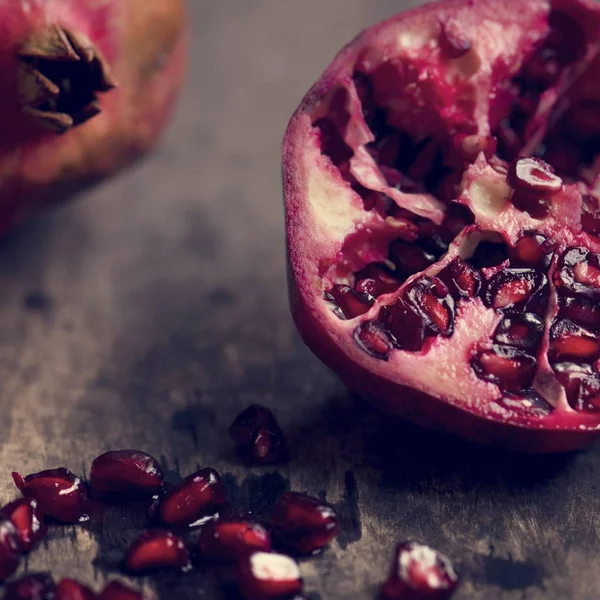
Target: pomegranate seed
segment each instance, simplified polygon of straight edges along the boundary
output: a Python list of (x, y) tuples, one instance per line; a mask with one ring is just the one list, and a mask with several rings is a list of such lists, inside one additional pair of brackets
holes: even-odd
[(117, 581), (110, 582), (100, 595), (99, 600), (145, 600), (142, 594)]
[(549, 415), (552, 411), (552, 407), (542, 398), (534, 392), (530, 391), (523, 395), (518, 395), (506, 394), (501, 398), (497, 400), (498, 404), (511, 412), (519, 414), (526, 417), (541, 418)]
[(462, 57), (470, 51), (472, 47), (472, 38), (469, 31), (465, 30), (465, 25), (462, 20), (454, 19), (450, 19), (442, 23), (439, 40), (440, 49), (444, 56), (451, 59), (457, 59)]
[(447, 600), (452, 596), (458, 585), (458, 578), (449, 559), (442, 554), (424, 545), (412, 542), (405, 542), (398, 545), (393, 565), (388, 579), (382, 589), (382, 595), (387, 600), (413, 600), (424, 599)]
[(0, 582), (13, 575), (18, 567), (22, 550), (19, 533), (11, 521), (7, 516), (0, 514)]
[(548, 48), (544, 48), (532, 57), (525, 65), (524, 71), (529, 81), (535, 81), (545, 88), (552, 86), (557, 82), (562, 70), (562, 66), (557, 56), (556, 52)]
[(591, 332), (566, 319), (555, 321), (552, 326), (550, 334), (550, 340), (549, 357), (551, 361), (566, 360), (580, 360), (592, 362), (600, 357), (600, 340)]
[(471, 361), (471, 365), (479, 378), (496, 384), (502, 389), (514, 392), (518, 392), (531, 386), (535, 374), (536, 358), (524, 352), (508, 346), (493, 345), (490, 347), (482, 345)]
[(164, 476), (160, 465), (156, 459), (146, 453), (136, 450), (108, 451), (92, 461), (90, 477), (90, 484), (92, 491), (102, 497), (137, 500), (148, 499), (160, 491)]
[(538, 316), (532, 313), (520, 313), (518, 314), (510, 315), (503, 318), (498, 325), (494, 334), (494, 341), (499, 344), (511, 346), (524, 350), (534, 350), (539, 346), (545, 329), (544, 321)]
[(159, 518), (163, 523), (174, 526), (191, 526), (202, 517), (206, 516), (215, 512), (227, 502), (227, 493), (219, 475), (213, 468), (205, 468), (189, 476), (185, 479), (162, 499), (158, 510)]
[(4, 596), (4, 600), (54, 600), (55, 585), (51, 576), (46, 573), (37, 573), (28, 575), (10, 583), (6, 587), (6, 591)]
[(580, 297), (559, 299), (559, 315), (570, 320), (583, 327), (589, 329), (596, 330), (600, 329), (600, 307), (597, 302), (581, 296)]
[(76, 523), (90, 520), (85, 511), (87, 502), (87, 498), (84, 484), (78, 477), (65, 468), (57, 468), (29, 475), (24, 478), (18, 473), (13, 472), (12, 476), (16, 486), (25, 497), (36, 499), (42, 512), (47, 515), (59, 521), (66, 523)]
[(482, 241), (478, 245), (471, 260), (472, 264), (479, 269), (493, 267), (500, 265), (508, 259), (508, 251), (507, 246), (503, 243), (498, 243), (486, 241)]
[(532, 158), (523, 158), (513, 161), (509, 169), (508, 176), (508, 181), (511, 186), (516, 189), (528, 192), (534, 192), (543, 197), (550, 197), (561, 191), (563, 183), (561, 178), (554, 174), (554, 170), (551, 166), (540, 159)]
[(334, 285), (326, 294), (326, 299), (334, 301), (342, 312), (345, 318), (350, 319), (357, 317), (367, 312), (373, 304), (373, 300), (363, 294), (360, 294), (346, 285)]
[(390, 258), (397, 268), (398, 275), (405, 279), (428, 268), (435, 262), (436, 257), (419, 246), (412, 245), (396, 239), (390, 246)]
[(358, 292), (366, 293), (372, 297), (376, 298), (384, 294), (395, 292), (400, 287), (401, 283), (389, 270), (384, 264), (372, 263), (360, 271), (355, 274), (357, 283), (355, 287)]
[(553, 364), (554, 371), (559, 382), (564, 386), (569, 403), (575, 410), (585, 412), (600, 412), (600, 379), (597, 374), (590, 365), (567, 362)]
[(481, 290), (482, 282), (480, 273), (473, 267), (464, 261), (458, 256), (436, 276), (446, 284), (450, 292), (455, 299), (464, 298), (471, 298), (477, 296)]
[(128, 571), (136, 573), (158, 568), (171, 567), (186, 569), (190, 566), (188, 551), (183, 542), (179, 537), (170, 532), (160, 531), (146, 531), (131, 545), (124, 563)]
[(545, 245), (546, 241), (544, 237), (538, 234), (530, 233), (522, 237), (513, 248), (509, 250), (510, 263), (512, 267), (516, 267), (535, 268), (540, 269), (549, 267), (552, 255), (546, 252)]
[(273, 535), (276, 540), (284, 546), (302, 554), (311, 554), (319, 550), (332, 541), (339, 531), (339, 520), (334, 510), (316, 498), (304, 494), (293, 492), (288, 492), (281, 497), (275, 506), (271, 522)]
[(537, 194), (530, 192), (526, 192), (522, 190), (515, 190), (515, 191), (511, 199), (513, 205), (519, 210), (528, 213), (532, 218), (540, 220), (545, 218), (549, 215), (551, 206), (551, 201), (547, 198), (542, 197)]
[(408, 351), (420, 351), (424, 345), (425, 325), (423, 318), (407, 303), (402, 298), (398, 298), (395, 304), (391, 306), (384, 306), (380, 311), (379, 318), (390, 332), (399, 348)]
[(496, 309), (506, 309), (515, 307), (526, 308), (532, 299), (537, 298), (547, 289), (547, 279), (544, 274), (533, 269), (516, 269), (508, 268), (498, 272), (488, 281), (485, 297), (486, 304)]
[(359, 347), (375, 358), (383, 360), (388, 360), (390, 352), (393, 348), (393, 344), (388, 332), (380, 322), (376, 321), (367, 321), (359, 324), (354, 332), (354, 338)]
[(72, 579), (62, 579), (56, 586), (54, 594), (54, 600), (97, 600), (98, 596), (93, 591), (82, 584)]
[(222, 561), (235, 561), (245, 555), (258, 551), (269, 552), (271, 548), (270, 534), (260, 524), (243, 521), (214, 521), (204, 526), (199, 539), (199, 547), (204, 556), (213, 560)]
[(36, 500), (32, 498), (22, 498), (14, 501), (2, 508), (0, 512), (4, 515), (9, 518), (17, 530), (21, 541), (21, 547), (24, 552), (30, 552), (46, 534), (47, 529), (44, 521), (44, 517), (40, 509)]
[(549, 16), (550, 33), (546, 41), (546, 45), (555, 51), (564, 64), (572, 63), (585, 57), (587, 50), (587, 36), (577, 22), (565, 12), (557, 10), (552, 10)]
[(241, 413), (230, 427), (229, 434), (239, 447), (240, 452), (250, 464), (266, 464), (278, 462), (287, 458), (287, 450), (284, 435), (271, 411), (264, 407), (257, 405), (252, 405)]
[(454, 300), (450, 294), (447, 286), (437, 277), (424, 277), (410, 284), (405, 293), (407, 301), (415, 312), (422, 318), (426, 328), (430, 333), (449, 336), (453, 333), (454, 319)]
[(569, 248), (561, 257), (554, 275), (554, 282), (557, 288), (566, 292), (580, 294), (588, 296), (595, 294), (597, 289), (600, 288), (600, 255), (590, 252), (585, 248), (578, 247), (576, 248)]
[(440, 232), (445, 243), (449, 244), (467, 227), (474, 222), (474, 217), (471, 211), (467, 207), (455, 203), (450, 205), (447, 210), (445, 219)]
[(303, 583), (300, 570), (296, 562), (291, 558), (281, 554), (261, 552), (255, 552), (243, 558), (238, 564), (238, 584), (241, 592), (246, 600), (281, 600), (294, 596), (302, 591)]
[(585, 232), (595, 235), (600, 234), (600, 207), (597, 199), (590, 195), (584, 195), (582, 198), (582, 216), (581, 214), (582, 227)]

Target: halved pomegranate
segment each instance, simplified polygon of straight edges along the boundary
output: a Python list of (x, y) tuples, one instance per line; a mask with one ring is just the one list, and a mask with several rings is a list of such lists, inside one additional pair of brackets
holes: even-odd
[(422, 424), (475, 440), (532, 452), (562, 452), (585, 446), (600, 435), (600, 342), (600, 97), (600, 5), (590, 0), (446, 0), (396, 16), (363, 32), (337, 56), (291, 118), (282, 146), (292, 310), (298, 329), (308, 345), (349, 387), (382, 408)]

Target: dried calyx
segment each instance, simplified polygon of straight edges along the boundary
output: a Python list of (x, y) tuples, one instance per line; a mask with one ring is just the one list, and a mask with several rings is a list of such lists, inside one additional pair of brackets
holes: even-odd
[(97, 47), (83, 34), (55, 25), (38, 31), (21, 46), (18, 53), (21, 64), (19, 72), (19, 89), (23, 110), (41, 126), (56, 133), (63, 133), (97, 115), (101, 110), (97, 97), (98, 93), (109, 91), (116, 85), (107, 62)]
[[(395, 17), (362, 33), (336, 60), (306, 97), (291, 121), (283, 144), (288, 239), (294, 317), (307, 344), (353, 388), (387, 410), (485, 443), (496, 441), (530, 451), (562, 451), (585, 445), (595, 438), (600, 425), (600, 384), (598, 335), (600, 330), (600, 144), (600, 90), (593, 75), (599, 66), (600, 7), (589, 1), (537, 0), (527, 2), (460, 1), (434, 4)], [(505, 42), (489, 43), (496, 31), (511, 31)]]

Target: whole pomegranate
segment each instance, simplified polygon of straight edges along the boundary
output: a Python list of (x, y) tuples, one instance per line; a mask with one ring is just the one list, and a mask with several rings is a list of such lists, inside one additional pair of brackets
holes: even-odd
[(12, 0), (0, 3), (0, 218), (0, 233), (22, 218), (62, 196), (127, 164), (151, 146), (165, 125), (182, 80), (185, 58), (184, 0)]
[(532, 452), (561, 452), (583, 447), (600, 435), (600, 79), (600, 5), (590, 0), (449, 0), (401, 14), (367, 30), (345, 47), (313, 86), (290, 121), (282, 147), (292, 311), (300, 333), (311, 349), (353, 389), (380, 407), (427, 426), (475, 440)]

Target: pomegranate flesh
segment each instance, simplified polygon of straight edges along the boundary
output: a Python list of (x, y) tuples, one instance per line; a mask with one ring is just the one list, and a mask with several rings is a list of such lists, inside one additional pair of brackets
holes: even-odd
[(14, 471), (12, 475), (16, 486), (26, 498), (32, 498), (36, 500), (41, 511), (46, 515), (64, 523), (80, 523), (90, 519), (86, 512), (88, 501), (85, 486), (81, 479), (65, 468), (58, 468), (43, 471), (38, 473), (28, 475), (24, 477)]
[(5, 600), (55, 600), (55, 584), (51, 576), (46, 573), (40, 573), (38, 574), (30, 574), (8, 584), (4, 596)]
[(246, 600), (282, 600), (290, 598), (302, 591), (303, 587), (302, 577), (298, 564), (291, 558), (282, 554), (259, 552), (255, 552), (243, 558), (238, 564), (238, 583), (240, 591)]
[(91, 590), (82, 584), (72, 579), (62, 579), (56, 586), (54, 593), (54, 600), (97, 600), (98, 596)]
[(39, 508), (37, 500), (33, 498), (21, 498), (10, 503), (1, 509), (0, 512), (11, 520), (19, 535), (23, 552), (30, 552), (41, 540), (45, 535), (47, 530), (44, 520), (44, 516)]
[(92, 461), (90, 476), (90, 486), (93, 493), (100, 497), (110, 499), (141, 500), (149, 500), (161, 490), (164, 477), (161, 466), (155, 458), (143, 452), (135, 450), (108, 451)]
[(170, 532), (160, 531), (146, 531), (138, 538), (129, 549), (125, 562), (126, 567), (128, 571), (137, 573), (159, 568), (171, 567), (185, 570), (190, 567), (189, 553), (181, 538)]
[(138, 0), (123, 2), (112, 0), (99, 3), (94, 0), (68, 0), (57, 2), (15, 0), (0, 7), (0, 126), (3, 132), (0, 148), (0, 170), (3, 174), (3, 191), (0, 203), (0, 234), (33, 212), (46, 207), (72, 192), (127, 165), (153, 145), (166, 124), (183, 78), (186, 40), (184, 1)]
[(237, 561), (242, 557), (257, 551), (267, 552), (271, 551), (271, 540), (269, 532), (259, 524), (245, 521), (221, 521), (217, 520), (207, 524), (203, 528), (199, 538), (199, 547), (203, 556), (209, 559), (217, 561)]
[(282, 145), (291, 306), (295, 322), (306, 344), (354, 390), (377, 406), (422, 425), (484, 443), (493, 443), (528, 452), (562, 452), (584, 447), (600, 436), (600, 343), (600, 95), (596, 74), (600, 64), (600, 5), (590, 0), (477, 0), (445, 0), (402, 13), (364, 31), (340, 52), (292, 116)]
[(305, 555), (312, 554), (320, 550), (330, 542), (339, 533), (339, 520), (334, 510), (316, 498), (304, 494), (293, 492), (288, 492), (279, 499), (274, 508), (271, 524), (273, 537), (276, 542), (286, 548)]

